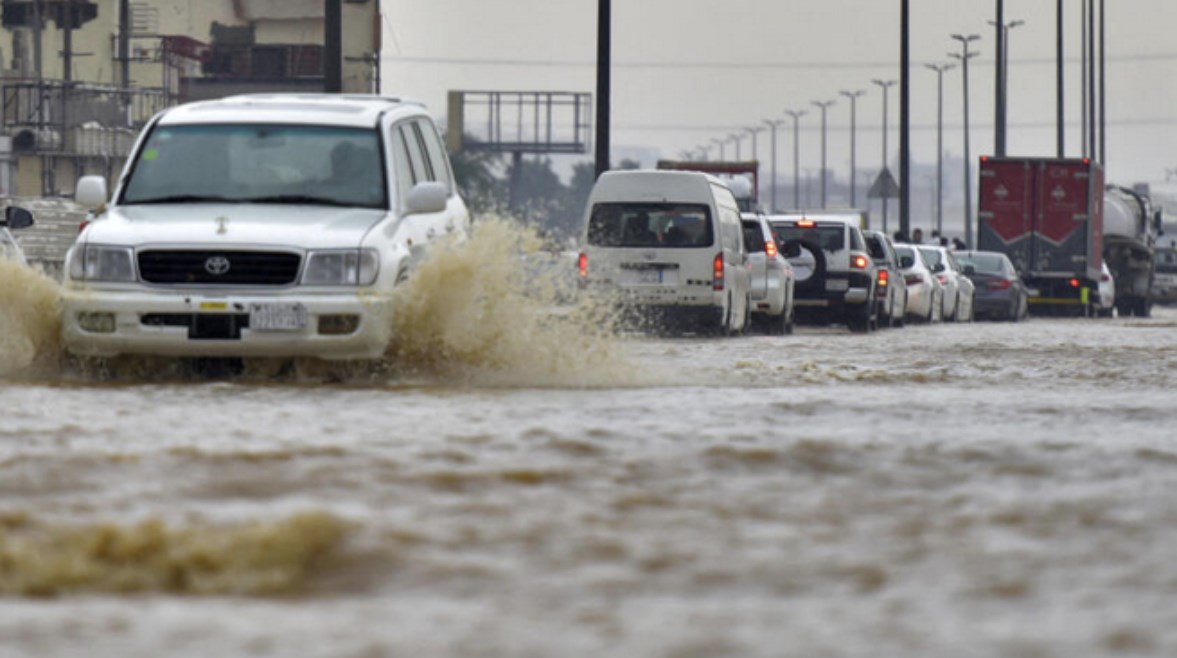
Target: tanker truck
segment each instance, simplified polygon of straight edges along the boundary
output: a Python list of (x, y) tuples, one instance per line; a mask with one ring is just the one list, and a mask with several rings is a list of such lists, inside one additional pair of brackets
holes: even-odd
[(1146, 190), (1109, 185), (1104, 194), (1103, 245), (1104, 259), (1115, 280), (1117, 310), (1119, 315), (1146, 317), (1150, 314), (1153, 301), (1152, 290), (1155, 273), (1155, 247), (1162, 230), (1162, 213), (1151, 204)]

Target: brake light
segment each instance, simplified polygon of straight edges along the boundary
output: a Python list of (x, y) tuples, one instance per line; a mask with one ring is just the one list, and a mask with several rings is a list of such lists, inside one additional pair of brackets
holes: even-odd
[(937, 274), (936, 277), (938, 281), (939, 281), (941, 285), (947, 285), (948, 281), (948, 279), (946, 275), (942, 274)]
[(775, 258), (778, 254), (778, 250), (775, 242), (770, 240), (766, 242), (765, 249), (766, 254), (770, 258)]
[(86, 220), (81, 221), (79, 225), (78, 232), (80, 233), (89, 225), (90, 221), (90, 220), (86, 219)]
[(907, 286), (914, 286), (923, 284), (923, 279), (917, 274), (914, 274), (905, 276), (905, 282)]
[(878, 274), (878, 286), (884, 287), (888, 285), (889, 276), (889, 272), (886, 270), (880, 270)]
[(1069, 284), (1072, 288), (1076, 288), (1080, 287), (1081, 283), (1079, 279), (1075, 278), (1073, 278), (1069, 280)]
[(866, 256), (860, 255), (852, 255), (851, 260), (851, 266), (853, 269), (864, 270), (868, 268), (869, 260)]
[(578, 257), (578, 266), (579, 282), (578, 280), (579, 287), (583, 288), (586, 286), (587, 282), (588, 258), (586, 253), (581, 252)]
[(800, 220), (796, 222), (795, 226), (799, 228), (812, 228), (816, 225), (814, 221), (810, 220)]
[(1012, 285), (1011, 281), (1007, 279), (991, 279), (985, 282), (986, 288), (990, 290), (1008, 290)]
[(724, 289), (725, 285), (725, 272), (724, 253), (717, 253), (713, 261), (713, 290), (719, 291)]

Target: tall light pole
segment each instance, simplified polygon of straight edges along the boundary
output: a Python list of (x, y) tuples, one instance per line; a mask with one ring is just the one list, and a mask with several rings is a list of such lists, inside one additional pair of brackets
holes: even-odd
[(1063, 0), (1057, 0), (1056, 15), (1056, 103), (1057, 124), (1056, 126), (1057, 158), (1065, 158), (1065, 91), (1064, 58), (1064, 9)]
[(793, 179), (794, 200), (793, 209), (800, 209), (799, 164), (799, 118), (805, 115), (805, 111), (787, 110), (784, 112), (793, 118)]
[(727, 140), (723, 139), (711, 139), (712, 143), (718, 146), (719, 150), (719, 160), (722, 161), (726, 160), (725, 153), (725, 146)]
[(762, 126), (755, 126), (744, 129), (751, 137), (751, 160), (757, 160), (757, 135), (766, 129)]
[(943, 173), (943, 73), (956, 67), (952, 64), (948, 63), (939, 65), (929, 64), (924, 65), (937, 73), (938, 102), (937, 107), (937, 161), (936, 184), (936, 230), (938, 237), (943, 231), (942, 196)]
[(820, 191), (821, 208), (825, 209), (827, 205), (827, 188), (826, 184), (827, 178), (827, 160), (826, 156), (827, 152), (826, 146), (827, 108), (835, 104), (834, 100), (827, 101), (812, 101), (812, 105), (821, 109), (821, 168)]
[[(898, 83), (896, 80), (887, 80), (875, 79), (871, 81), (881, 87), (883, 103), (882, 106), (883, 111), (882, 128), (882, 171), (887, 171), (888, 167), (888, 148), (887, 144), (888, 122), (888, 89)], [(887, 231), (888, 203), (888, 199), (885, 195), (882, 199), (882, 206), (883, 230)]]
[(771, 141), (771, 180), (770, 184), (771, 192), (770, 211), (775, 212), (777, 208), (777, 149), (776, 132), (777, 128), (785, 123), (784, 119), (778, 120), (764, 120), (765, 125), (770, 129)]
[(856, 207), (856, 99), (866, 93), (862, 90), (849, 91), (843, 90), (838, 93), (850, 100), (850, 115), (851, 119), (850, 138), (850, 207)]
[(737, 161), (741, 160), (741, 142), (743, 138), (743, 135), (739, 133), (734, 133), (729, 135), (728, 139), (734, 142), (735, 146), (735, 158)]
[(1008, 95), (1009, 32), (1013, 29), (1026, 23), (1022, 20), (1014, 20), (1000, 25), (995, 21), (988, 21), (989, 24), (995, 26), (1000, 37), (998, 44), (999, 51), (996, 56), (997, 78), (995, 93), (995, 140), (994, 155), (1000, 157), (1006, 154), (1007, 135)]
[(962, 65), (963, 92), (964, 132), (964, 192), (965, 242), (968, 249), (973, 249), (974, 245), (971, 206), (971, 174), (969, 128), (969, 108), (968, 61), (974, 57), (980, 56), (978, 52), (970, 52), (969, 45), (972, 41), (980, 39), (979, 35), (974, 34), (966, 35), (954, 34), (950, 37), (962, 43), (962, 53), (950, 53), (950, 56), (961, 61)]

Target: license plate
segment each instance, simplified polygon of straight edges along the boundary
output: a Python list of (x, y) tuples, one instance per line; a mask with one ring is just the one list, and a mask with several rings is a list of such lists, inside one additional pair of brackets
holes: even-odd
[(676, 271), (672, 269), (652, 269), (628, 270), (623, 280), (627, 283), (638, 285), (676, 285)]
[(306, 325), (306, 308), (300, 303), (256, 303), (250, 305), (250, 329), (254, 331), (297, 331), (303, 329)]
[(826, 281), (826, 291), (846, 291), (849, 287), (849, 282), (844, 279), (830, 279)]
[(1040, 297), (1040, 290), (1036, 288), (1027, 288), (1027, 296), (1032, 297)]

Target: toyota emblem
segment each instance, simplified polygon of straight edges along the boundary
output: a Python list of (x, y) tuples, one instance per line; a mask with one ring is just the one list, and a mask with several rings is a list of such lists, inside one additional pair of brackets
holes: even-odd
[(207, 259), (204, 264), (204, 267), (207, 272), (215, 276), (223, 275), (230, 270), (231, 264), (228, 258), (223, 256), (214, 256)]

